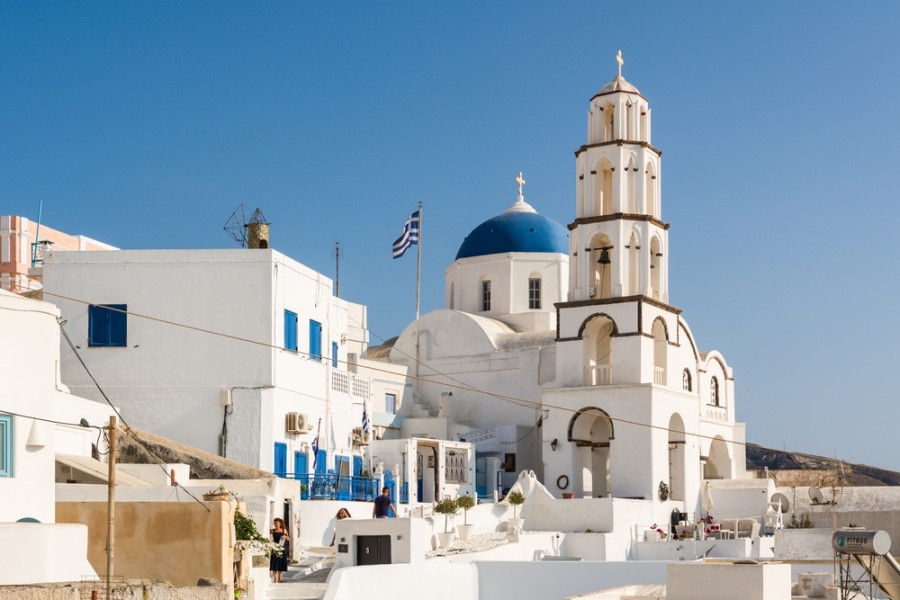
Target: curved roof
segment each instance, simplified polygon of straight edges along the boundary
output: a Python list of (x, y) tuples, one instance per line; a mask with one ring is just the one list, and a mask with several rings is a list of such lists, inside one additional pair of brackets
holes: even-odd
[(513, 252), (542, 252), (568, 254), (568, 234), (566, 229), (556, 221), (540, 215), (520, 197), (517, 201), (504, 212), (482, 223), (471, 232), (462, 243), (456, 256), (457, 259)]
[(626, 80), (620, 75), (619, 75), (604, 86), (595, 96), (615, 92), (630, 92), (640, 94), (640, 93), (636, 87)]

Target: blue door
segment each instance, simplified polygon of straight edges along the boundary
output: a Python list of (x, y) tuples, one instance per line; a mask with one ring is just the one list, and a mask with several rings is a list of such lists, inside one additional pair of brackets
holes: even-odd
[(308, 475), (308, 455), (304, 452), (294, 452), (294, 478), (302, 483), (303, 488), (301, 488), (301, 499), (308, 499), (309, 495), (309, 487), (310, 483)]

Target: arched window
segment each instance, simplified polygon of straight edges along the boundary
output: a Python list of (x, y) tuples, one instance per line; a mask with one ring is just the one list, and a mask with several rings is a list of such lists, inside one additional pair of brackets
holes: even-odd
[(684, 369), (683, 374), (683, 391), (692, 391), (692, 381), (691, 374), (689, 369)]
[(609, 103), (603, 107), (604, 113), (604, 141), (612, 141), (614, 138), (614, 106), (610, 103)]
[(712, 377), (710, 384), (710, 404), (716, 406), (720, 406), (720, 402), (719, 383), (716, 377)]

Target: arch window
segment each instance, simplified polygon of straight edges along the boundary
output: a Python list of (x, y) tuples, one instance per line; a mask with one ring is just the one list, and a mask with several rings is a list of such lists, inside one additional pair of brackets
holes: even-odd
[(541, 279), (538, 277), (531, 277), (528, 281), (528, 289), (529, 309), (537, 310), (541, 309)]
[(603, 108), (604, 112), (604, 141), (612, 141), (614, 138), (614, 107), (612, 104), (608, 104)]
[(634, 157), (632, 156), (626, 169), (625, 181), (627, 196), (627, 212), (634, 214), (639, 213), (638, 204), (637, 185), (639, 179), (635, 162)]
[(715, 376), (711, 378), (710, 387), (710, 404), (714, 406), (720, 406), (720, 392), (718, 379)]
[(683, 391), (692, 391), (692, 379), (691, 374), (689, 369), (684, 369), (683, 374)]
[(659, 218), (659, 210), (657, 200), (656, 185), (657, 179), (652, 164), (648, 164), (645, 173), (645, 191), (646, 203), (645, 212), (656, 218)]

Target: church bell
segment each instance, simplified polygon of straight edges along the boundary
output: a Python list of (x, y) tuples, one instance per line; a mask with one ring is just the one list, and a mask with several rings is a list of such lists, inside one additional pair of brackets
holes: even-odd
[(606, 248), (602, 248), (598, 260), (598, 264), (609, 265), (611, 262), (608, 250)]

